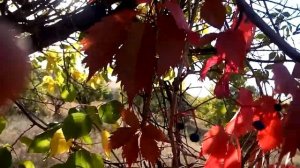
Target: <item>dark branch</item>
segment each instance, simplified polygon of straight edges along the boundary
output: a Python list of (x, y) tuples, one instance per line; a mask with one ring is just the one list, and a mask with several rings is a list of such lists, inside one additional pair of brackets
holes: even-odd
[(255, 13), (251, 7), (243, 0), (236, 0), (236, 3), (240, 10), (244, 12), (251, 21), (267, 36), (269, 37), (270, 41), (271, 41), (275, 44), (287, 55), (293, 60), (297, 62), (300, 62), (300, 53), (294, 48), (290, 45), (281, 37), (277, 34), (263, 21), (259, 15)]

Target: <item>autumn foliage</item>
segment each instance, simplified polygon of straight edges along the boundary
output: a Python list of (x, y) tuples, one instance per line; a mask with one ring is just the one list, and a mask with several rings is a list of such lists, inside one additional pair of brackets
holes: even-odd
[[(52, 98), (59, 94), (60, 98), (52, 100), (58, 102), (54, 108), (62, 107), (60, 103), (80, 101), (78, 92), (85, 94), (86, 90), (80, 91), (81, 87), (89, 83), (92, 89), (103, 80), (108, 81), (109, 75), (116, 76), (122, 88), (121, 100), (110, 100), (96, 107), (89, 104), (87, 100), (76, 107), (69, 109), (67, 116), (58, 124), (40, 126), (44, 132), (36, 136), (28, 144), (29, 151), (40, 153), (47, 153), (50, 157), (68, 153), (71, 153), (65, 163), (55, 165), (55, 167), (102, 167), (105, 163), (100, 155), (90, 152), (82, 145), (81, 140), (90, 144), (89, 135), (94, 128), (101, 133), (102, 147), (108, 162), (112, 151), (120, 149), (124, 163), (116, 163), (121, 166), (132, 167), (143, 164), (152, 167), (162, 167), (162, 151), (169, 147), (172, 154), (172, 162), (163, 164), (180, 168), (182, 156), (187, 162), (187, 156), (201, 160), (201, 166), (208, 168), (238, 168), (246, 166), (253, 167), (294, 167), (287, 164), (281, 164), (284, 157), (293, 158), (300, 147), (300, 104), (299, 76), (300, 63), (296, 64), (292, 74), (279, 58), (267, 67), (273, 76), (274, 86), (270, 92), (262, 90), (261, 85), (269, 82), (269, 78), (265, 79), (250, 65), (248, 57), (253, 49), (253, 42), (257, 42), (257, 26), (251, 22), (251, 18), (244, 13), (244, 9), (240, 9), (230, 2), (218, 0), (207, 0), (190, 5), (194, 10), (185, 7), (190, 2), (137, 0), (120, 2), (113, 12), (106, 10), (106, 16), (83, 32), (83, 37), (80, 41), (85, 57), (82, 62), (90, 72), (85, 76), (75, 69), (75, 63), (70, 61), (75, 55), (70, 56), (68, 62), (63, 56), (63, 65), (69, 63), (71, 68), (62, 69), (67, 75), (56, 72), (60, 67), (56, 64), (60, 59), (48, 53), (47, 68), (52, 74), (42, 79), (47, 89), (47, 97)], [(29, 70), (27, 55), (12, 39), (17, 38), (14, 33), (5, 31), (5, 25), (0, 25), (0, 60), (0, 76), (3, 81), (0, 84), (0, 104), (6, 103), (8, 99), (16, 100), (28, 82)], [(186, 98), (188, 88), (182, 83), (189, 74), (198, 75), (199, 83), (208, 79), (215, 83), (212, 93), (214, 96), (196, 106)], [(198, 117), (198, 107), (214, 99), (223, 102), (225, 110), (230, 106), (234, 115), (224, 115), (217, 123)], [(188, 150), (183, 150), (188, 140), (185, 130), (185, 121), (194, 121), (196, 131), (189, 135), (189, 141), (198, 143), (201, 147), (196, 150), (197, 156)], [(254, 77), (260, 92), (237, 83), (243, 76)], [(199, 129), (196, 123), (199, 118), (207, 123), (210, 127), (204, 135), (199, 135)], [(269, 156), (277, 157), (276, 162), (269, 164)], [(27, 113), (20, 103), (15, 102), (19, 109)], [(89, 5), (93, 6), (99, 2), (89, 0)], [(48, 145), (39, 147), (41, 141), (45, 141)], [(43, 122), (32, 122), (38, 126)], [(267, 36), (261, 44), (267, 43)], [(54, 77), (63, 82), (55, 82)], [(188, 167), (198, 166), (191, 163)], [(62, 49), (68, 48), (62, 45)]]

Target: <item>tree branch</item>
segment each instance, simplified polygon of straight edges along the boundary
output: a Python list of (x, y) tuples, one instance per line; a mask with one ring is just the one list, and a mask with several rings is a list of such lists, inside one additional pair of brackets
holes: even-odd
[(239, 9), (246, 14), (249, 19), (267, 36), (269, 37), (270, 41), (271, 41), (275, 44), (287, 55), (293, 60), (297, 62), (300, 62), (300, 53), (294, 48), (289, 44), (281, 37), (277, 34), (262, 20), (260, 16), (253, 11), (252, 7), (249, 6), (245, 1), (246, 0), (236, 0), (236, 3)]

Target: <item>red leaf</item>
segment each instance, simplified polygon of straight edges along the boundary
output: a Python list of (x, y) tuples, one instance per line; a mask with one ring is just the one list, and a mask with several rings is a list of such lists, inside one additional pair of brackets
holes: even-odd
[(141, 153), (143, 157), (154, 165), (155, 164), (157, 160), (160, 155), (160, 151), (155, 140), (153, 138), (149, 138), (149, 136), (143, 132), (142, 133), (140, 140), (140, 147)]
[(239, 145), (239, 143), (237, 143), (238, 145), (236, 148), (234, 145), (230, 144), (228, 144), (228, 148), (224, 161), (224, 168), (240, 168), (242, 167), (241, 160), (242, 159), (241, 156), (241, 149)]
[(296, 62), (293, 70), (292, 75), (294, 78), (300, 78), (300, 63)]
[(116, 64), (115, 71), (118, 75), (118, 79), (124, 87), (124, 90), (127, 92), (129, 104), (131, 104), (134, 97), (139, 91), (143, 90), (147, 93), (150, 93), (152, 88), (152, 80), (154, 73), (155, 57), (156, 53), (155, 48), (156, 33), (154, 29), (150, 24), (144, 23), (133, 23), (129, 30), (127, 39), (124, 44), (121, 48), (119, 53), (117, 53), (116, 58)]
[(171, 13), (172, 14), (179, 29), (184, 29), (182, 30), (190, 31), (188, 24), (185, 19), (184, 14), (178, 3), (177, 3), (174, 1), (166, 1), (164, 4), (164, 5)]
[[(245, 14), (243, 14), (243, 16), (241, 20), (237, 29), (243, 32), (243, 34), (246, 44), (246, 50), (249, 50), (254, 37), (255, 33), (256, 26), (249, 20)], [(239, 17), (238, 19), (237, 15), (234, 15), (233, 22), (233, 23), (231, 27), (233, 29), (237, 28), (236, 27), (238, 22), (239, 22)], [(236, 13), (239, 11), (237, 9)]]
[(242, 136), (253, 129), (252, 125), (254, 113), (251, 107), (241, 107), (240, 109), (230, 122), (226, 125), (225, 129), (227, 133), (232, 134), (238, 137)]
[(206, 78), (207, 73), (210, 69), (212, 67), (217, 64), (220, 64), (223, 60), (223, 58), (219, 56), (214, 56), (210, 57), (210, 58), (206, 60), (205, 64), (201, 71), (201, 75), (200, 75), (202, 80), (204, 80), (205, 76)]
[(233, 72), (237, 73), (241, 70), (243, 70), (244, 62), (246, 58), (246, 45), (245, 41), (243, 37), (243, 33), (239, 30), (234, 31), (230, 30), (228, 30), (225, 32), (220, 33), (216, 42), (217, 54), (225, 58), (226, 64), (226, 72)]
[(200, 12), (200, 16), (209, 24), (219, 29), (222, 27), (225, 21), (226, 17), (226, 9), (221, 0), (206, 0), (201, 8)]
[(16, 34), (11, 31), (16, 29), (6, 25), (2, 20), (0, 23), (0, 60), (1, 58), (0, 65), (0, 80), (1, 78), (0, 87), (0, 105), (4, 104), (10, 99), (16, 99), (19, 95), (26, 87), (29, 75), (30, 70), (30, 66), (28, 62), (29, 60), (27, 56), (26, 46), (22, 46), (22, 49), (19, 44), (17, 46), (18, 39), (15, 38)]
[(163, 75), (168, 71), (170, 67), (174, 67), (178, 64), (179, 64), (182, 57), (183, 52), (185, 44), (185, 35), (186, 37), (184, 30), (178, 28), (176, 25), (174, 18), (170, 15), (166, 15), (160, 14), (157, 19), (158, 33), (156, 48), (159, 56), (157, 68), (157, 72), (159, 76)]
[(273, 71), (274, 75), (273, 78), (275, 82), (275, 87), (274, 91), (277, 93), (282, 93), (287, 94), (291, 93), (292, 95), (294, 91), (297, 90), (297, 85), (299, 84), (290, 74), (288, 70), (283, 64), (279, 63), (273, 65)]
[(237, 99), (237, 103), (238, 102), (240, 106), (249, 106), (253, 105), (253, 101), (252, 92), (249, 90), (245, 88), (241, 88), (240, 87), (239, 92)]
[(296, 153), (297, 148), (300, 149), (300, 124), (299, 120), (300, 116), (300, 105), (298, 101), (300, 97), (300, 92), (293, 97), (293, 99), (297, 101), (292, 101), (288, 110), (286, 118), (284, 122), (283, 131), (283, 141), (282, 148), (279, 160), (281, 160), (285, 154), (290, 153), (290, 157), (293, 157)]
[(130, 168), (132, 163), (136, 162), (136, 161), (138, 157), (139, 150), (138, 143), (138, 136), (139, 138), (138, 134), (135, 134), (135, 135), (131, 137), (129, 141), (123, 146), (122, 151), (123, 149), (122, 153), (122, 157), (126, 159), (126, 161), (129, 166), (129, 168)]
[(130, 109), (126, 109), (122, 111), (121, 114), (122, 120), (133, 129), (136, 130), (140, 127), (139, 121), (137, 117), (134, 113), (135, 112), (128, 110)]
[(210, 155), (208, 159), (206, 161), (204, 168), (224, 168), (223, 161), (224, 163), (224, 159), (222, 158), (217, 157), (212, 155)]
[(277, 112), (272, 112), (274, 113), (269, 113), (264, 115), (262, 119), (262, 121), (265, 125), (265, 129), (262, 130), (258, 132), (257, 137), (258, 143), (262, 150), (266, 152), (271, 150), (280, 145), (281, 144), (283, 135), (282, 124)]
[(118, 47), (122, 44), (126, 37), (126, 27), (131, 21), (135, 15), (135, 12), (130, 10), (124, 10), (112, 15), (105, 17), (99, 22), (87, 30), (86, 35), (81, 42), (83, 45), (83, 49), (87, 55), (87, 56), (83, 61), (89, 69), (89, 73), (88, 80), (92, 77), (95, 72), (107, 66), (107, 64), (111, 62), (114, 54), (118, 51)]
[(229, 83), (229, 74), (227, 73), (226, 72), (216, 84), (214, 91), (214, 95), (215, 94), (217, 98), (225, 98), (230, 96)]
[(224, 130), (225, 129), (221, 126), (214, 126), (204, 135), (204, 139), (202, 143), (202, 153), (203, 155), (208, 154), (210, 154), (214, 156), (224, 156), (227, 150), (227, 142), (229, 139), (229, 137)]
[(131, 138), (134, 134), (135, 134), (136, 130), (129, 127), (122, 127), (118, 128), (115, 132), (114, 131), (110, 137), (110, 145), (111, 149), (115, 149), (125, 145)]
[(149, 137), (150, 138), (151, 138), (157, 141), (168, 142), (169, 142), (168, 138), (165, 135), (161, 130), (157, 128), (153, 125), (152, 124), (148, 124), (148, 125), (143, 127), (142, 129), (142, 133)]
[(188, 36), (187, 36), (189, 43), (196, 47), (203, 47), (203, 46), (208, 44), (210, 43), (218, 37), (218, 33), (213, 33), (207, 34), (201, 37), (199, 35), (197, 32), (193, 32), (191, 31), (187, 33)]

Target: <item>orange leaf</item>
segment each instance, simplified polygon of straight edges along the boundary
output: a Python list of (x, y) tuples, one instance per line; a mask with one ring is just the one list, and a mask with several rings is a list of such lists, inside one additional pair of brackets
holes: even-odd
[(170, 67), (173, 67), (180, 63), (180, 60), (182, 56), (185, 44), (185, 34), (184, 30), (178, 28), (176, 25), (174, 18), (170, 15), (166, 15), (160, 14), (157, 19), (158, 33), (157, 42), (156, 49), (157, 47), (157, 52), (159, 56), (157, 68), (157, 72), (159, 76), (163, 75), (168, 71)]
[(110, 145), (111, 149), (115, 149), (125, 145), (131, 138), (134, 134), (135, 134), (136, 130), (129, 127), (121, 127), (116, 130), (116, 131), (112, 133), (112, 136), (110, 136)]
[(140, 126), (139, 121), (137, 117), (134, 113), (135, 112), (128, 110), (130, 109), (126, 109), (122, 111), (121, 114), (122, 120), (128, 125), (132, 127), (130, 128), (137, 130)]
[(27, 56), (27, 51), (20, 48), (17, 44), (16, 40), (15, 35), (11, 30), (12, 28), (7, 25), (2, 21), (0, 24), (0, 60), (1, 58), (0, 65), (0, 80), (1, 78), (0, 87), (0, 106), (6, 103), (8, 99), (16, 99), (19, 95), (26, 87), (29, 75), (29, 70), (30, 66), (28, 63), (29, 60)]
[(262, 150), (266, 152), (271, 150), (280, 145), (281, 144), (283, 135), (282, 124), (277, 112), (272, 112), (274, 113), (269, 113), (264, 115), (262, 119), (262, 122), (265, 124), (266, 128), (258, 132), (257, 137), (258, 143)]
[(219, 29), (222, 27), (225, 21), (226, 17), (226, 9), (221, 0), (206, 0), (201, 8), (200, 12), (200, 16), (209, 24)]
[(124, 159), (125, 157), (127, 164), (128, 162), (129, 168), (130, 168), (132, 163), (136, 162), (136, 161), (138, 157), (139, 150), (138, 143), (138, 136), (139, 138), (138, 134), (135, 134), (135, 135), (131, 137), (127, 143), (123, 146), (122, 151), (123, 149), (122, 156)]
[(157, 160), (160, 155), (160, 151), (157, 145), (157, 143), (153, 138), (149, 138), (149, 136), (145, 133), (143, 131), (140, 140), (140, 147), (141, 153), (143, 157), (154, 165), (155, 164)]
[(95, 72), (107, 66), (107, 64), (111, 62), (114, 54), (118, 51), (118, 47), (122, 44), (126, 37), (126, 29), (127, 25), (131, 22), (135, 15), (134, 11), (128, 10), (123, 10), (112, 15), (105, 17), (99, 22), (87, 30), (86, 35), (81, 42), (83, 45), (83, 49), (87, 55), (87, 56), (83, 61), (89, 69), (89, 73), (88, 80), (92, 77)]
[(153, 125), (152, 124), (148, 124), (148, 125), (143, 127), (142, 129), (142, 133), (146, 135), (144, 136), (148, 136), (148, 137), (153, 139), (157, 141), (168, 142), (169, 142), (168, 138), (165, 135), (161, 130), (157, 128)]
[(204, 139), (202, 143), (202, 154), (210, 154), (216, 156), (224, 156), (227, 150), (227, 142), (229, 139), (229, 137), (224, 130), (225, 129), (221, 126), (214, 126), (204, 135)]
[(132, 23), (129, 29), (128, 35), (127, 39), (116, 56), (116, 66), (114, 70), (118, 75), (118, 79), (124, 87), (124, 90), (127, 92), (129, 104), (131, 104), (135, 95), (140, 91), (144, 89), (145, 93), (150, 93), (152, 89), (152, 80), (154, 73), (155, 57), (156, 53), (155, 48), (156, 33), (154, 29), (151, 24), (143, 23)]

